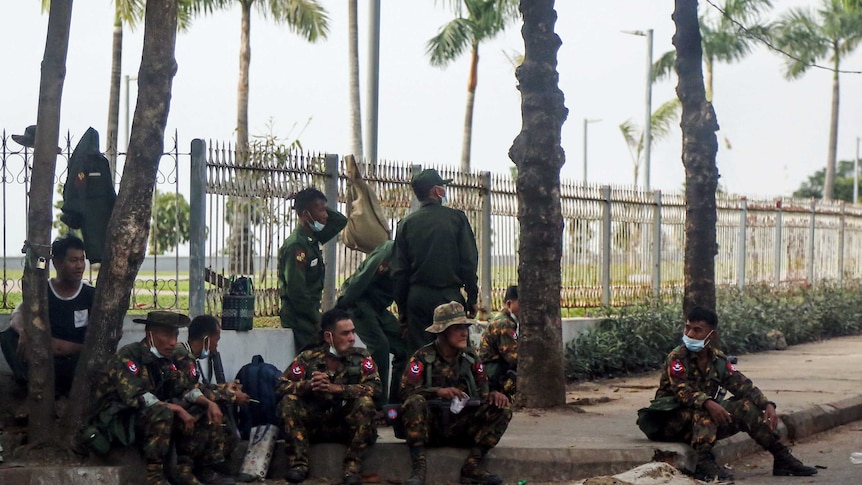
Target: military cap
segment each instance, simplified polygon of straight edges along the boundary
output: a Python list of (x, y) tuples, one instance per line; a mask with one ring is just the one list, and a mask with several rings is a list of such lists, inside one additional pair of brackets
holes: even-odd
[[(26, 127), (23, 135), (12, 134), (11, 137), (15, 142), (25, 147), (31, 148), (35, 148), (35, 142), (37, 125), (31, 125)], [(58, 154), (62, 153), (62, 149), (58, 146), (57, 151)]]
[(446, 185), (452, 182), (452, 179), (443, 179), (436, 169), (426, 169), (413, 176), (411, 182), (414, 192), (419, 193), (425, 192), (435, 186), (441, 185)]
[(147, 317), (145, 319), (137, 318), (132, 321), (136, 323), (142, 323), (150, 326), (154, 326), (172, 328), (183, 328), (189, 326), (190, 320), (187, 315), (168, 311), (152, 311), (147, 313)]
[(430, 333), (441, 333), (451, 326), (456, 325), (472, 325), (475, 321), (467, 319), (463, 304), (455, 301), (450, 302), (439, 306), (435, 308), (433, 316), (433, 324), (424, 330)]

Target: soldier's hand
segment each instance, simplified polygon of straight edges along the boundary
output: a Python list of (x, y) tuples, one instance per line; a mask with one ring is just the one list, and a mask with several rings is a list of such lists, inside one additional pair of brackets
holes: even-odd
[(714, 400), (706, 400), (705, 406), (711, 417), (715, 423), (721, 426), (725, 426), (731, 424), (732, 420), (730, 413)]
[(452, 400), (456, 398), (466, 399), (470, 397), (458, 388), (450, 387), (442, 387), (437, 389), (437, 396), (442, 399), (448, 400)]
[(249, 402), (250, 396), (244, 392), (240, 389), (235, 394), (235, 403), (238, 405), (245, 405)]
[(223, 421), (223, 414), (219, 406), (215, 402), (209, 401), (207, 412), (208, 424), (212, 424), (221, 425)]
[(766, 408), (764, 412), (765, 416), (765, 420), (771, 431), (773, 431), (777, 428), (779, 419), (775, 408), (772, 404), (767, 404)]
[(466, 310), (466, 317), (469, 319), (474, 319), (476, 316), (478, 312), (478, 306), (477, 304), (473, 304), (468, 308)]
[(195, 418), (182, 407), (176, 404), (168, 403), (167, 406), (182, 420), (183, 424), (183, 431), (188, 434), (192, 432), (194, 429)]
[(316, 371), (312, 373), (311, 385), (311, 389), (314, 391), (327, 392), (330, 382), (328, 374), (323, 372)]
[(493, 406), (500, 408), (504, 408), (508, 407), (510, 403), (508, 397), (504, 394), (497, 391), (491, 391), (488, 396), (487, 402)]

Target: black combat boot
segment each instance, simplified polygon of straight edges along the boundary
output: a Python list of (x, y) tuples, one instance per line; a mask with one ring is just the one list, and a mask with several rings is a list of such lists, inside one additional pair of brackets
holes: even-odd
[(146, 467), (146, 485), (169, 485), (164, 473), (164, 467), (162, 463), (148, 463)]
[(791, 455), (789, 448), (777, 441), (767, 449), (774, 456), (773, 475), (778, 476), (811, 476), (818, 473), (817, 468), (806, 466), (799, 460)]
[(704, 481), (709, 482), (716, 480), (720, 482), (731, 482), (735, 479), (732, 474), (722, 467), (718, 466), (715, 460), (715, 457), (711, 451), (699, 453), (698, 462), (694, 474), (694, 478)]
[(412, 467), (412, 471), (410, 476), (404, 483), (404, 485), (424, 485), (425, 481), (427, 465), (424, 446), (410, 446), (410, 455)]
[(178, 459), (178, 462), (174, 471), (173, 482), (177, 485), (203, 485), (194, 474), (190, 463), (185, 460)]
[(300, 483), (304, 481), (308, 478), (308, 472), (307, 468), (300, 466), (293, 467), (286, 473), (285, 478), (288, 482), (293, 483)]
[(343, 468), (342, 485), (361, 485), (362, 482), (360, 473), (361, 471), (361, 466), (358, 460), (350, 458), (345, 458)]
[(500, 476), (490, 473), (479, 466), (479, 464), (489, 449), (481, 447), (472, 447), (468, 456), (460, 472), (460, 483), (464, 484), (479, 485), (500, 485), (503, 483)]
[(195, 475), (198, 479), (201, 482), (205, 485), (235, 485), (237, 481), (229, 476), (218, 473), (213, 466), (202, 466), (195, 471)]

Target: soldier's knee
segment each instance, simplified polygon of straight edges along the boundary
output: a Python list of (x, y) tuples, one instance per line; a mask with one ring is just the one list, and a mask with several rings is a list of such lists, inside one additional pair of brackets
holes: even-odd
[(414, 394), (405, 399), (402, 404), (402, 408), (405, 412), (408, 410), (424, 410), (427, 408), (427, 404), (426, 399), (422, 396), (418, 394)]
[(369, 412), (374, 413), (376, 409), (373, 399), (369, 396), (362, 396), (357, 398), (355, 406), (358, 411), (363, 412)]

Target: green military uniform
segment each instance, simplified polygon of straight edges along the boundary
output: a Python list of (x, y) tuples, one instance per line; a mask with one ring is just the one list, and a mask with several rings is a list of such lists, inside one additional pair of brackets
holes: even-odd
[[(410, 214), (400, 221), (395, 237), (395, 255), (392, 266), (395, 285), (395, 301), (401, 314), (406, 314), (408, 353), (413, 353), (420, 347), (432, 341), (433, 337), (424, 329), (432, 324), (434, 309), (440, 305), (454, 300), (465, 304), (465, 309), (472, 310), (478, 299), (477, 273), (478, 261), (478, 252), (473, 231), (464, 212), (446, 207), (436, 200), (425, 200), (417, 211)], [(461, 293), (462, 287), (466, 292), (466, 302)]]
[[(391, 276), (390, 262), (394, 251), (394, 241), (386, 241), (371, 252), (360, 265), (354, 274), (344, 282), (336, 305), (349, 311), (357, 333), (377, 365), (381, 381), (389, 385), (388, 401), (398, 401), (400, 375), (406, 362), (406, 344), (402, 336), (402, 330), (396, 318), (388, 309), (394, 298), (393, 280)], [(384, 391), (377, 401), (378, 406), (388, 403)], [(392, 365), (395, 370), (390, 376), (390, 354), (394, 355)]]
[[(407, 434), (408, 446), (443, 445), (478, 446), (487, 450), (496, 446), (505, 431), (512, 416), (512, 408), (498, 408), (485, 402), (489, 392), (488, 382), (482, 362), (472, 350), (463, 350), (453, 362), (445, 361), (438, 351), (435, 342), (421, 348), (412, 356), (402, 377), (401, 388), (403, 421)], [(451, 411), (447, 409), (430, 409), (427, 400), (437, 399), (437, 390), (442, 387), (456, 387), (475, 399), (482, 399), (482, 404), (477, 407), (467, 407), (456, 415), (443, 416)], [(448, 426), (443, 426), (443, 420), (448, 420)]]
[[(228, 388), (227, 384), (210, 383), (203, 373), (199, 361), (194, 355), (187, 343), (181, 343), (175, 348), (173, 357), (180, 369), (186, 371), (189, 379), (198, 383), (199, 388), (207, 399), (219, 404), (226, 419), (228, 415), (228, 407), (236, 405), (236, 393)], [(234, 423), (225, 422), (222, 430), (223, 438), (223, 455), (225, 460), (229, 460), (239, 441), (239, 435)]]
[[(778, 441), (778, 433), (770, 430), (763, 413), (769, 401), (751, 380), (735, 369), (724, 354), (716, 350), (703, 350), (703, 352), (713, 352), (705, 373), (697, 366), (697, 354), (689, 351), (681, 344), (668, 355), (655, 399), (637, 423), (651, 440), (689, 443), (699, 455), (709, 454), (716, 441), (730, 436), (744, 430), (760, 445), (768, 449)], [(709, 399), (718, 402), (731, 414), (732, 421), (729, 425), (720, 426), (714, 422), (704, 405)], [(733, 394), (733, 398), (723, 399), (727, 391)]]
[[(162, 465), (169, 451), (172, 436), (177, 444), (178, 463), (187, 483), (197, 483), (191, 475), (191, 465), (206, 466), (224, 461), (224, 444), (223, 433), (219, 424), (208, 422), (206, 409), (193, 403), (203, 393), (193, 379), (194, 367), (182, 369), (183, 364), (167, 358), (158, 358), (152, 353), (146, 340), (124, 346), (118, 352), (111, 367), (97, 387), (99, 407), (102, 411), (109, 409), (116, 402), (121, 410), (119, 418), (125, 422), (134, 421), (135, 432), (148, 465)], [(196, 419), (192, 434), (183, 433), (183, 424), (165, 404), (169, 402), (181, 405)], [(156, 480), (152, 483), (162, 483)]]
[(297, 353), (314, 339), (320, 323), (320, 304), (324, 281), (325, 268), (321, 246), (337, 235), (347, 225), (347, 218), (340, 213), (331, 209), (327, 209), (328, 216), (327, 223), (321, 231), (315, 233), (299, 224), (282, 245), (278, 253), (278, 275), (281, 304), (280, 317), (282, 326), (293, 330), (295, 348)]
[[(359, 474), (363, 455), (368, 446), (376, 441), (377, 433), (374, 421), (375, 407), (373, 400), (381, 391), (381, 383), (376, 364), (365, 349), (353, 348), (347, 356), (337, 357), (329, 353), (329, 344), (323, 344), (299, 354), (281, 377), (277, 390), (280, 400), (278, 410), (284, 424), (286, 451), (291, 468), (308, 470), (308, 454), (311, 441), (331, 441), (347, 443), (344, 461), (344, 474)], [(330, 383), (344, 385), (344, 392), (337, 394), (329, 394), (313, 391), (308, 387), (313, 373), (318, 371), (329, 373)]]
[(484, 364), (489, 380), (490, 389), (502, 392), (512, 399), (516, 390), (516, 379), (508, 374), (509, 370), (517, 371), (519, 324), (515, 316), (506, 309), (502, 309), (489, 323), (485, 333), (480, 344), (479, 355)]

